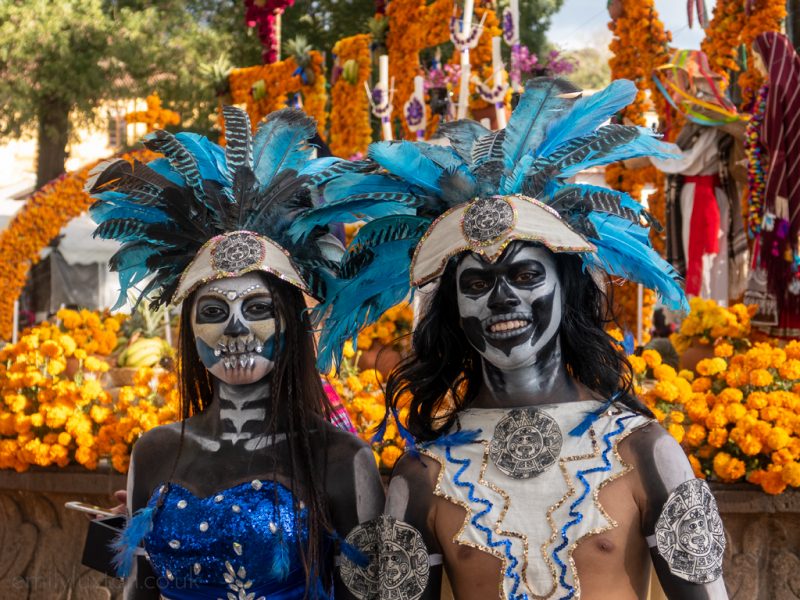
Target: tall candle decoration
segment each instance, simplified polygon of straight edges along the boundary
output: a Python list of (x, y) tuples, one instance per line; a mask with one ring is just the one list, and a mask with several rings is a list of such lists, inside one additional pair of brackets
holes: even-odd
[(482, 31), (486, 13), (482, 17), (480, 24), (476, 26), (472, 24), (474, 5), (474, 0), (465, 0), (463, 13), (460, 22), (455, 16), (456, 6), (450, 22), (450, 38), (460, 55), (460, 82), (457, 115), (458, 119), (466, 118), (468, 105), (470, 74), (470, 49), (476, 47)]
[(496, 113), (496, 125), (498, 129), (504, 129), (507, 123), (506, 116), (505, 98), (508, 86), (503, 76), (504, 72), (504, 67), (501, 55), (501, 39), (498, 35), (492, 38), (492, 62), (493, 74), (490, 80), (482, 81), (473, 75), (473, 81), (476, 87), (476, 90), (483, 100), (495, 106)]
[(521, 86), (521, 79), (519, 65), (520, 42), (519, 19), (519, 0), (510, 0), (510, 6), (506, 7), (503, 12), (503, 35), (504, 39), (511, 49), (511, 55), (510, 68), (509, 72), (512, 90), (519, 91)]
[(377, 85), (371, 90), (366, 82), (364, 83), (367, 95), (372, 108), (373, 114), (381, 120), (383, 140), (392, 140), (391, 115), (393, 107), (392, 103), (394, 92), (394, 80), (389, 78), (389, 59), (388, 55), (381, 55), (379, 58), (379, 80)]
[(423, 140), (425, 135), (426, 124), (426, 119), (424, 89), (424, 77), (417, 75), (414, 79), (414, 93), (404, 105), (404, 114), (406, 119), (406, 123), (410, 131), (416, 134), (417, 140)]

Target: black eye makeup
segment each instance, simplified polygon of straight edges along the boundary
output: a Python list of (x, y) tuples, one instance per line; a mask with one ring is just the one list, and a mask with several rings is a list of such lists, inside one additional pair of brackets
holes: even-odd
[(199, 299), (196, 308), (196, 313), (195, 317), (197, 323), (221, 323), (227, 320), (230, 313), (229, 306), (222, 300), (211, 297)]
[(269, 296), (263, 295), (247, 298), (242, 305), (242, 314), (247, 320), (254, 321), (269, 319), (274, 318), (274, 307), (272, 299)]

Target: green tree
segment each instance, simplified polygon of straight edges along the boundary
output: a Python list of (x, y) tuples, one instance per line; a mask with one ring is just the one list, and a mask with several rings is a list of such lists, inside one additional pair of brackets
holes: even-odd
[(103, 100), (140, 97), (154, 90), (159, 92), (167, 105), (181, 113), (184, 125), (206, 134), (213, 126), (210, 116), (216, 107), (214, 87), (204, 67), (228, 52), (230, 62), (238, 66), (257, 64), (260, 50), (256, 36), (245, 27), (243, 3), (236, 0), (168, 0), (157, 2), (129, 0), (0, 0), (0, 139), (35, 134), (38, 142), (37, 187), (63, 173), (71, 128), (96, 119), (97, 108)]
[(575, 71), (568, 76), (571, 81), (583, 89), (602, 89), (610, 83), (611, 76), (608, 61), (608, 53), (593, 47), (587, 47), (565, 53), (565, 58), (571, 59), (576, 65)]

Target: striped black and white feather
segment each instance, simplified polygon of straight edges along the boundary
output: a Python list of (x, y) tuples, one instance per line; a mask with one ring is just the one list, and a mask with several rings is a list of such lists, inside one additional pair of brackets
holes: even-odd
[[(316, 240), (326, 232), (326, 226), (313, 227), (303, 244), (295, 243), (288, 233), (291, 222), (313, 207), (312, 174), (321, 171), (310, 159), (311, 151), (308, 141), (315, 132), (315, 123), (300, 111), (288, 109), (272, 114), (252, 138), (248, 115), (237, 107), (225, 107), (226, 149), (196, 134), (155, 131), (143, 140), (149, 149), (162, 153), (165, 157), (146, 163), (115, 160), (104, 162), (91, 172), (85, 189), (96, 199), (89, 212), (98, 225), (95, 236), (120, 242), (121, 247), (109, 262), (120, 278), (120, 306), (128, 297), (129, 290), (138, 290), (137, 301), (148, 298), (154, 307), (169, 303), (177, 290), (181, 276), (205, 242), (214, 237), (235, 230), (248, 230), (269, 238), (287, 250), (315, 292), (320, 293), (326, 280), (313, 271), (320, 268), (335, 269), (335, 264), (323, 257)], [(137, 289), (148, 277), (150, 282), (142, 289)]]

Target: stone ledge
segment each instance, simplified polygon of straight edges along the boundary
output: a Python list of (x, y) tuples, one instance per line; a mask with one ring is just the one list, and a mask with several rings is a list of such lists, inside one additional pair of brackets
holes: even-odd
[(759, 487), (747, 483), (728, 484), (712, 483), (710, 486), (719, 506), (720, 512), (724, 514), (749, 514), (800, 513), (800, 489), (788, 489), (780, 495), (775, 496), (764, 493)]
[(105, 467), (101, 466), (95, 471), (91, 471), (77, 465), (63, 468), (49, 468), (31, 467), (28, 471), (21, 473), (11, 470), (0, 470), (0, 490), (33, 492), (49, 494), (51, 493), (105, 495), (111, 496), (115, 490), (126, 489), (126, 476), (115, 471), (109, 466)]

